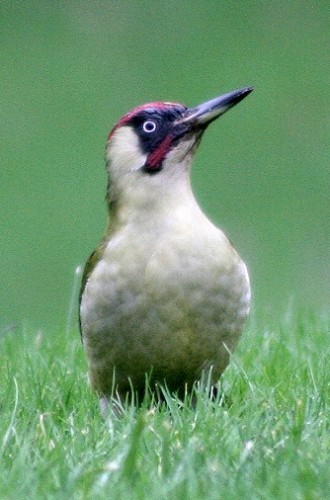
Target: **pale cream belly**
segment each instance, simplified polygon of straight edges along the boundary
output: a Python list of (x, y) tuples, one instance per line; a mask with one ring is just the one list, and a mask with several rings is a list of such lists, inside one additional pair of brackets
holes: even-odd
[(141, 258), (121, 262), (114, 257), (97, 265), (87, 284), (81, 301), (81, 316), (84, 345), (87, 353), (91, 383), (98, 393), (107, 395), (111, 392), (114, 381), (120, 393), (129, 390), (131, 382), (136, 389), (144, 388), (146, 375), (151, 375), (152, 380), (167, 384), (170, 389), (177, 390), (186, 384), (190, 386), (203, 372), (212, 366), (215, 381), (228, 364), (230, 351), (235, 348), (249, 311), (250, 291), (246, 268), (235, 253), (224, 262), (218, 259), (196, 259), (193, 253), (181, 259), (177, 253), (173, 257), (169, 251), (156, 256), (145, 261)]

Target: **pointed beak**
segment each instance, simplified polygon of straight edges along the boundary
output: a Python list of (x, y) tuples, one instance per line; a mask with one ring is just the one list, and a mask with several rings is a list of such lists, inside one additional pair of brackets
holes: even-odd
[(193, 128), (204, 128), (217, 118), (236, 105), (253, 91), (253, 87), (246, 87), (220, 96), (201, 104), (196, 107), (187, 110), (184, 114), (182, 119), (177, 122), (178, 125), (184, 124)]

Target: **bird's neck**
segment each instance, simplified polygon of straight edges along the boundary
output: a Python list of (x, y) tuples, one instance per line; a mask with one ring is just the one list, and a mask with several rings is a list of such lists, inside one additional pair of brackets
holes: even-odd
[(163, 184), (159, 183), (150, 187), (147, 192), (144, 186), (139, 193), (139, 186), (136, 185), (134, 190), (126, 193), (117, 200), (112, 201), (108, 203), (109, 209), (109, 228), (111, 232), (116, 228), (121, 228), (128, 225), (133, 225), (137, 227), (151, 228), (155, 225), (162, 226), (167, 225), (169, 221), (180, 218), (180, 219), (199, 218), (202, 213), (192, 191), (189, 176), (179, 182), (168, 183), (165, 179)]

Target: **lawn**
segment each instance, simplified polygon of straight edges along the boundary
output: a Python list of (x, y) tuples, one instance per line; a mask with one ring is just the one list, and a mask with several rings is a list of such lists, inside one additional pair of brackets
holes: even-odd
[(252, 318), (229, 367), (222, 378), (222, 393), (216, 401), (210, 401), (207, 395), (207, 382), (196, 387), (197, 402), (194, 409), (188, 399), (182, 403), (165, 392), (167, 402), (159, 406), (144, 403), (139, 410), (129, 403), (122, 417), (105, 423), (99, 414), (96, 397), (88, 387), (84, 353), (77, 333), (18, 331), (4, 332), (0, 338), (1, 374), (0, 386), (1, 436), (0, 499), (127, 498), (131, 499), (259, 498), (317, 499), (330, 497), (330, 399), (329, 320), (306, 312), (302, 314), (288, 314), (274, 328)]

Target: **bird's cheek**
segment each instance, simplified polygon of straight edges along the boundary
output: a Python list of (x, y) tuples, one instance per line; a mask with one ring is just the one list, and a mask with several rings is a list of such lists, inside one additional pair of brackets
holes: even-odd
[(154, 169), (159, 169), (163, 161), (170, 149), (173, 139), (171, 135), (167, 135), (162, 141), (148, 156), (145, 166), (148, 170), (152, 171)]

